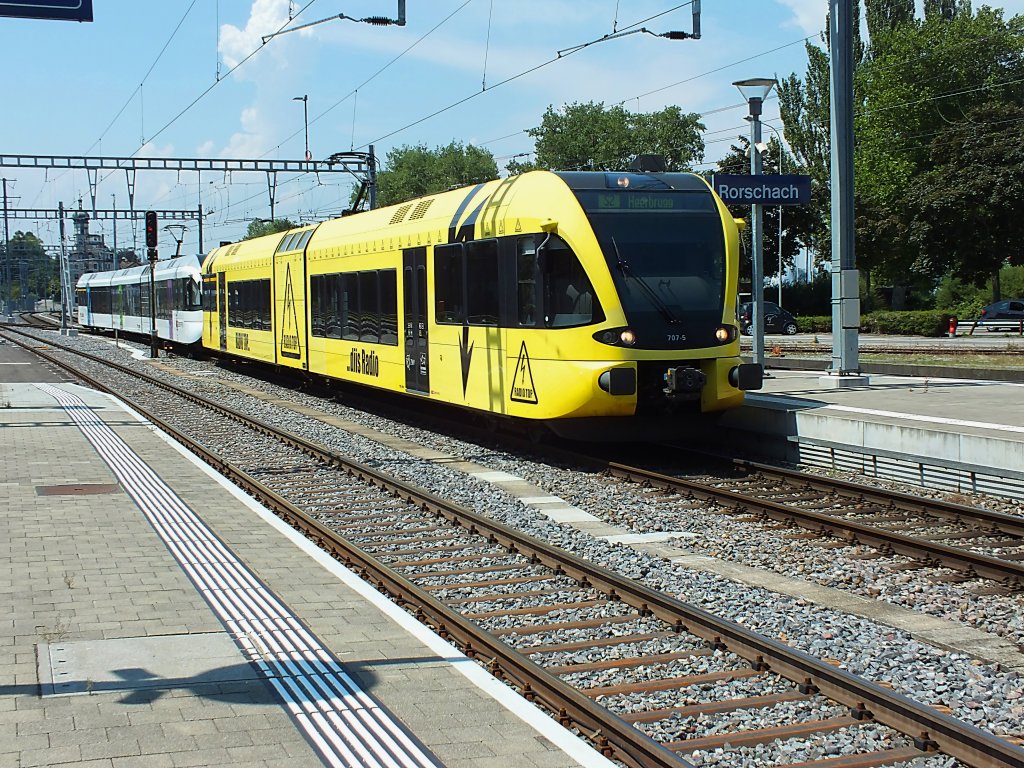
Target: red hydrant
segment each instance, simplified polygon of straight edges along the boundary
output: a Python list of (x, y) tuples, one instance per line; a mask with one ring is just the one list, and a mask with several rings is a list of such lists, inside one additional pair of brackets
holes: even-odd
[(956, 316), (951, 316), (949, 320), (949, 324), (948, 335), (951, 338), (956, 337), (957, 326), (958, 322)]

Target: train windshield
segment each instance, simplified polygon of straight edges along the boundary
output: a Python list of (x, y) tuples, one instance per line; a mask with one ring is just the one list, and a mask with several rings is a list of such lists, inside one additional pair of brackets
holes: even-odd
[(589, 190), (579, 194), (616, 283), (628, 322), (655, 346), (665, 330), (665, 337), (685, 335), (695, 343), (702, 334), (692, 332), (699, 327), (712, 327), (721, 322), (726, 278), (725, 240), (721, 220), (710, 193), (670, 190), (647, 191)]

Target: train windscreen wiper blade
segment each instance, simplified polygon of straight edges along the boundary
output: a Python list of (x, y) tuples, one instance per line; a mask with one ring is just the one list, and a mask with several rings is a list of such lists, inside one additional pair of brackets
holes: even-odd
[(642, 276), (636, 274), (630, 265), (622, 256), (614, 236), (611, 240), (616, 256), (616, 265), (625, 276), (633, 279), (641, 288), (650, 302), (666, 319), (669, 323), (677, 324), (682, 321), (674, 314)]

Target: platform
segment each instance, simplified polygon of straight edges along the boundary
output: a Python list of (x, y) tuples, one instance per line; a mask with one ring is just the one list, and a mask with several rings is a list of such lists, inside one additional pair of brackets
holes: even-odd
[(909, 377), (871, 373), (865, 386), (836, 388), (823, 384), (821, 371), (774, 370), (759, 392), (747, 394), (745, 407), (721, 416), (715, 438), (721, 447), (751, 446), (768, 458), (832, 467), (954, 491), (987, 493), (1018, 498), (1024, 497), (1024, 383), (971, 379)]
[(8, 345), (0, 347), (0, 463), (0, 592), (9, 608), (0, 628), (0, 768), (84, 763), (90, 766), (449, 766), (461, 768), (611, 766), (606, 760), (405, 613), (113, 399), (70, 383), (40, 366), (3, 365), (26, 362)]

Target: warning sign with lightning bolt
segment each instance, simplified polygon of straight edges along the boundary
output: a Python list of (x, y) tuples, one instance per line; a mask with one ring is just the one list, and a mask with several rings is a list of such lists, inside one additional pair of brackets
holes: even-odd
[(537, 404), (538, 400), (534, 384), (531, 367), (526, 345), (524, 340), (521, 347), (512, 383), (510, 399), (519, 402)]

